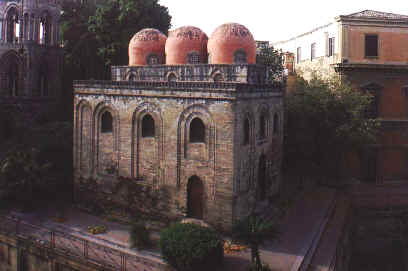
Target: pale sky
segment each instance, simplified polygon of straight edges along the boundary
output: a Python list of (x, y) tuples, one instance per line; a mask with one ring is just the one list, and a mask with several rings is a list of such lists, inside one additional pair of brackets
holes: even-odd
[(245, 25), (251, 32), (256, 40), (266, 40), (274, 42), (284, 40), (309, 31), (319, 26), (325, 25), (333, 20), (337, 15), (346, 15), (368, 9), (373, 10), (408, 15), (408, 0), (348, 0), (324, 0), (310, 1), (305, 0), (287, 1), (259, 0), (158, 0), (160, 4), (167, 6), (172, 17), (172, 29), (187, 25), (195, 26), (202, 29), (209, 37), (215, 28), (223, 23), (234, 22)]

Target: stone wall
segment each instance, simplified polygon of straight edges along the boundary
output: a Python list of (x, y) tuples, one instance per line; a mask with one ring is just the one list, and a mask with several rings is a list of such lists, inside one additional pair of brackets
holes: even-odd
[(237, 82), (254, 84), (264, 83), (267, 79), (266, 67), (253, 64), (195, 64), (193, 65), (167, 65), (145, 66), (114, 66), (111, 68), (112, 80), (117, 81), (169, 81), (169, 76), (174, 75), (174, 79), (178, 81), (202, 81), (213, 82), (219, 80), (226, 82)]
[[(268, 182), (275, 177), (275, 188), (268, 189), (268, 195), (276, 191), (280, 176), (280, 154), (279, 149), (282, 142), (282, 127), (283, 111), (282, 92), (280, 88), (266, 85), (262, 88), (250, 85), (205, 83), (201, 84), (184, 82), (179, 84), (163, 83), (140, 84), (136, 82), (101, 82), (76, 83), (74, 104), (75, 126), (74, 159), (76, 200), (80, 202), (101, 195), (96, 201), (109, 199), (129, 209), (137, 208), (151, 199), (142, 200), (143, 195), (156, 195), (156, 207), (153, 211), (167, 217), (179, 218), (186, 215), (188, 183), (191, 177), (196, 176), (203, 182), (203, 219), (220, 228), (229, 228), (233, 222), (236, 205), (238, 218), (249, 210), (235, 188), (246, 173), (247, 164), (255, 165), (263, 153), (266, 158), (266, 166)], [(242, 147), (242, 112), (253, 114), (253, 127), (257, 130), (261, 112), (267, 120), (267, 137), (255, 140), (256, 134), (251, 138), (251, 152)], [(204, 139), (200, 142), (192, 142), (190, 126), (197, 117), (205, 126)], [(112, 133), (101, 133), (101, 116), (106, 111), (110, 112), (113, 118)], [(142, 136), (142, 121), (148, 115), (154, 120), (154, 135), (149, 137)], [(277, 125), (279, 133), (273, 134), (273, 120), (276, 112)], [(252, 175), (253, 188), (258, 175)], [(252, 160), (247, 162), (247, 152), (251, 154)], [(144, 192), (135, 192), (141, 188)], [(89, 170), (84, 166), (90, 164)]]

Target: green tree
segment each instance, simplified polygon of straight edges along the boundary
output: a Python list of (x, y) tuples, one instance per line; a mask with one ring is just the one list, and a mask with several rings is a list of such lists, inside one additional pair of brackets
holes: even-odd
[(69, 123), (61, 122), (49, 123), (42, 126), (31, 129), (15, 142), (14, 147), (10, 149), (1, 157), (0, 164), (0, 191), (2, 195), (1, 199), (7, 198), (14, 199), (25, 207), (32, 207), (32, 199), (66, 200), (68, 198), (62, 196), (71, 196), (69, 192), (71, 188), (72, 180), (72, 127)]
[(260, 49), (257, 53), (256, 59), (256, 63), (258, 64), (267, 66), (268, 72), (267, 77), (271, 79), (275, 79), (277, 75), (283, 74), (282, 73), (283, 69), (283, 65), (282, 63), (283, 59), (283, 55), (281, 51), (275, 49), (271, 46), (272, 47), (264, 47)]
[[(94, 15), (96, 11), (96, 6), (90, 1), (64, 1), (62, 6), (61, 25), (61, 37), (64, 48), (64, 76), (68, 75), (70, 77), (75, 76), (75, 79), (101, 78), (104, 72), (102, 59), (97, 54), (99, 44), (94, 33), (88, 30), (89, 24), (88, 22), (90, 17)], [(102, 65), (102, 72), (101, 69), (101, 63)]]
[(369, 144), (375, 143), (379, 125), (378, 120), (368, 118), (366, 113), (373, 99), (371, 95), (364, 94), (354, 89), (348, 83), (342, 83), (337, 77), (326, 81), (315, 77), (308, 82), (298, 77), (296, 82), (295, 91), (287, 96), (286, 105), (286, 113), (287, 121), (285, 131), (285, 137), (284, 150), (285, 154), (284, 168), (287, 173), (296, 172), (302, 175), (332, 179), (343, 178), (344, 169), (342, 166), (349, 155)]
[(251, 260), (253, 267), (254, 271), (261, 271), (267, 269), (262, 263), (260, 258), (259, 247), (266, 241), (274, 241), (278, 239), (279, 233), (277, 229), (277, 224), (273, 221), (264, 219), (257, 214), (251, 213), (250, 215), (239, 221), (234, 225), (232, 230), (234, 238), (249, 245), (251, 252)]
[(128, 61), (128, 45), (131, 38), (134, 34), (144, 28), (155, 28), (166, 34), (171, 25), (170, 23), (171, 19), (167, 8), (159, 4), (157, 0), (109, 0), (97, 7), (95, 14), (89, 18), (89, 30), (94, 33), (99, 44), (97, 52), (100, 57), (102, 57), (106, 65), (125, 65)]

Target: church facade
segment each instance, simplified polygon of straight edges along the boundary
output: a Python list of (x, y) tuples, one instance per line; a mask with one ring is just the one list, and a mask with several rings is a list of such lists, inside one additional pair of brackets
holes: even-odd
[(13, 129), (16, 125), (27, 126), (33, 123), (50, 109), (54, 105), (60, 95), (61, 83), (60, 77), (63, 63), (63, 53), (59, 43), (59, 20), (61, 8), (58, 1), (41, 1), (27, 0), (23, 2), (19, 1), (6, 1), (2, 0), (0, 6), (0, 107), (10, 113), (2, 114), (4, 118), (0, 119), (1, 130), (0, 139), (6, 139), (13, 135)]
[(228, 229), (234, 221), (246, 215), (260, 202), (266, 201), (278, 191), (281, 178), (282, 139), (283, 135), (283, 83), (266, 77), (266, 68), (255, 64), (256, 45), (251, 33), (244, 26), (237, 24), (226, 24), (217, 28), (209, 39), (201, 30), (195, 27), (182, 27), (169, 32), (169, 37), (154, 29), (145, 29), (135, 34), (129, 45), (129, 66), (112, 66), (112, 81), (77, 81), (74, 85), (74, 197), (77, 202), (98, 202), (102, 206), (116, 205), (127, 210), (143, 208), (151, 198), (143, 198), (142, 193), (136, 193), (134, 187), (141, 187), (157, 197), (154, 208), (160, 215), (171, 218), (191, 217), (203, 220), (219, 228)]

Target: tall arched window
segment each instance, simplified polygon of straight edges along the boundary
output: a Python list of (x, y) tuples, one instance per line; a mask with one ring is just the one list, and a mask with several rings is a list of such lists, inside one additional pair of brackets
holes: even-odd
[(19, 35), (20, 26), (18, 13), (17, 9), (13, 7), (8, 10), (6, 17), (6, 41), (9, 43), (17, 43)]
[(197, 142), (205, 143), (205, 126), (203, 122), (200, 118), (195, 118), (191, 121), (190, 126), (190, 142), (193, 143), (199, 143)]
[(265, 113), (263, 113), (260, 115), (259, 126), (259, 137), (262, 139), (266, 138), (267, 134), (267, 116), (266, 118)]
[(155, 135), (155, 125), (154, 120), (151, 115), (147, 114), (143, 117), (142, 122), (142, 137), (154, 137)]
[(108, 133), (112, 132), (113, 128), (113, 119), (111, 114), (109, 111), (105, 111), (102, 115), (101, 120), (101, 133)]
[(51, 18), (49, 15), (45, 14), (41, 17), (40, 22), (40, 43), (46, 45), (47, 45), (51, 44), (52, 32)]
[(244, 134), (243, 144), (245, 145), (249, 144), (250, 132), (250, 123), (248, 118), (245, 118), (243, 128), (243, 136)]
[(247, 55), (245, 51), (241, 49), (240, 49), (236, 51), (235, 50), (234, 57), (234, 63), (237, 64), (243, 64), (247, 63)]
[(279, 133), (279, 117), (277, 113), (274, 114), (273, 125), (273, 134), (275, 135)]
[(42, 73), (40, 74), (39, 83), (39, 87), (41, 96), (48, 96), (48, 82), (46, 73)]

